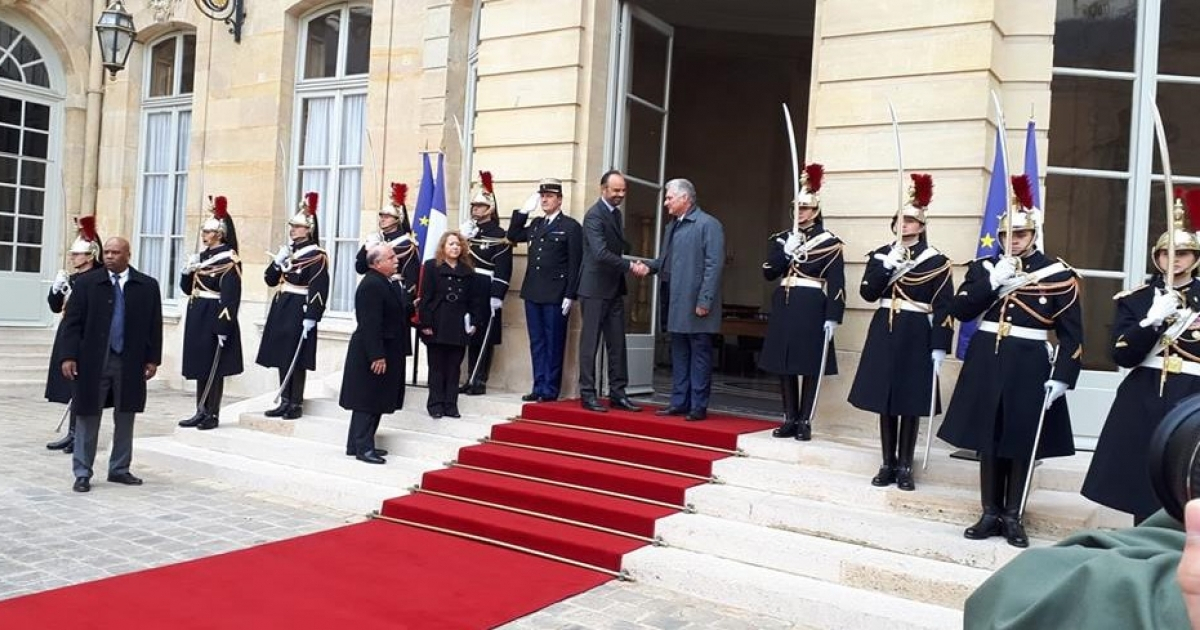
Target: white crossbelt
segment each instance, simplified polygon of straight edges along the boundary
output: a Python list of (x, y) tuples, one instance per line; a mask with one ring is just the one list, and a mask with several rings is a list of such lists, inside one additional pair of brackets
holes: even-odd
[(883, 298), (879, 302), (879, 308), (889, 310), (895, 307), (903, 311), (907, 311), (928, 314), (932, 312), (932, 307), (930, 304), (902, 299)]
[(785, 287), (796, 287), (822, 289), (824, 288), (824, 282), (820, 280), (791, 276), (783, 279), (782, 278), (780, 286)]
[(1145, 367), (1157, 370), (1163, 370), (1165, 364), (1167, 373), (1182, 373), (1200, 377), (1200, 363), (1189, 361), (1177, 356), (1171, 356), (1165, 361), (1161, 355), (1154, 355), (1144, 360), (1139, 367)]
[(308, 292), (308, 288), (305, 286), (294, 285), (290, 283), (286, 282), (280, 286), (280, 290), (283, 292), (299, 295), (307, 296)]
[(1048, 330), (1025, 327), (1012, 325), (1007, 323), (1003, 325), (1003, 335), (1001, 331), (1002, 326), (999, 323), (991, 321), (982, 321), (977, 330), (999, 335), (1003, 337), (1012, 337), (1043, 342), (1048, 340)]
[(488, 269), (484, 269), (479, 267), (477, 267), (473, 270), (478, 274), (489, 276), (489, 277), (494, 276), (494, 271)]
[(200, 298), (214, 300), (218, 300), (222, 297), (219, 292), (200, 289), (195, 289), (192, 293), (192, 298)]

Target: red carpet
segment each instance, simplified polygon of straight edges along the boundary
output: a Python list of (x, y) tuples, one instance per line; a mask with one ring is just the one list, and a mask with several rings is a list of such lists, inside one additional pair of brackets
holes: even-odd
[[(389, 522), (376, 521), (212, 557), (0, 602), (0, 628), (170, 628), (174, 630), (221, 628), (387, 628), (474, 629), (495, 627), (610, 580), (608, 574), (453, 536)], [(700, 423), (654, 416), (651, 407), (640, 413), (612, 411), (604, 414), (583, 411), (576, 401), (524, 405), (521, 420), (493, 426), (490, 443), (462, 448), (453, 467), (424, 474), (420, 492), (384, 501), (383, 516), (493, 539), (611, 571), (619, 571), (623, 555), (649, 543), (657, 519), (682, 510), (687, 489), (706, 482), (715, 460), (728, 456), (740, 434), (774, 428), (775, 423), (716, 415)]]

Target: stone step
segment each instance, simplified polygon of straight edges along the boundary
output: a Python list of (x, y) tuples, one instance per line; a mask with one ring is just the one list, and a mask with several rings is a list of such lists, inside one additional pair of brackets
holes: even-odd
[(48, 365), (32, 365), (23, 362), (15, 363), (4, 356), (0, 356), (0, 379), (19, 381), (39, 381), (44, 384), (48, 373)]
[[(411, 431), (391, 426), (385, 417), (376, 434), (376, 445), (389, 451), (391, 455), (442, 463), (455, 459), (460, 448), (475, 444), (477, 438), (485, 435), (490, 426), (483, 423), (470, 423), (475, 439), (467, 439), (430, 432)], [(234, 427), (266, 435), (289, 437), (320, 444), (345, 446), (349, 424), (348, 414), (342, 417), (330, 417), (307, 414), (295, 420), (266, 417), (260, 414), (243, 413)], [(459, 421), (452, 419), (444, 419), (435, 422), (455, 423)], [(224, 423), (217, 431), (224, 431)]]
[(962, 613), (954, 609), (824, 581), (678, 548), (650, 546), (637, 550), (625, 556), (623, 566), (638, 581), (729, 606), (753, 611), (762, 615), (795, 621), (807, 628), (837, 629), (854, 628), (887, 628), (891, 630), (947, 630), (962, 627)]
[[(36, 355), (46, 358), (47, 364), (53, 347), (53, 340), (44, 342), (36, 341), (32, 342), (28, 341), (11, 341), (5, 342), (0, 338), (0, 357), (5, 357), (13, 355)], [(9, 331), (5, 330), (6, 335)]]
[(737, 561), (746, 564), (880, 593), (885, 593), (940, 606), (961, 609), (967, 597), (991, 574), (989, 570), (920, 557), (699, 514), (677, 514), (656, 521), (656, 532), (669, 546)]

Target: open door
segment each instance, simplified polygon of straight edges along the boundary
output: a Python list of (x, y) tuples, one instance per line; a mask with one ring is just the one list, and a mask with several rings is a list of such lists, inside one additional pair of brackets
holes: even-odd
[[(635, 256), (653, 257), (657, 254), (663, 225), (663, 197), (674, 28), (639, 7), (623, 2), (617, 46), (619, 53), (614, 108), (616, 113), (613, 142), (614, 166), (625, 173), (628, 187), (625, 209), (625, 235)], [(651, 276), (641, 280), (630, 278), (630, 290), (626, 306), (626, 336), (628, 363), (628, 393), (652, 393), (658, 299), (657, 277)]]

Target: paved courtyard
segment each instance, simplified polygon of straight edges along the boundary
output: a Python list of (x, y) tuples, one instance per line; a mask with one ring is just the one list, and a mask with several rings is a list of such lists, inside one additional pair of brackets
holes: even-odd
[[(0, 435), (0, 532), (0, 600), (50, 589), (234, 550), (323, 530), (363, 518), (270, 495), (248, 492), (222, 483), (138, 465), (136, 440), (132, 471), (146, 481), (142, 487), (127, 487), (104, 482), (110, 421), (105, 417), (92, 492), (74, 494), (68, 455), (45, 450), (64, 407), (44, 402), (35, 390), (0, 391), (0, 404), (6, 419)], [(646, 585), (612, 582), (504, 626), (508, 630), (785, 629), (799, 627), (782, 621), (719, 606)], [(177, 420), (192, 413), (194, 396), (173, 391), (151, 391), (147, 412), (137, 417), (136, 436), (169, 435)]]

